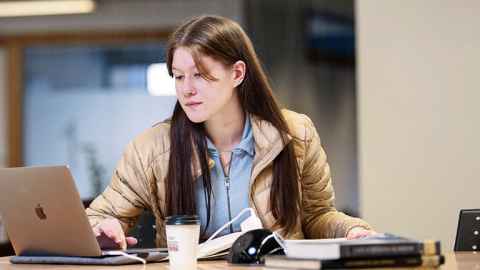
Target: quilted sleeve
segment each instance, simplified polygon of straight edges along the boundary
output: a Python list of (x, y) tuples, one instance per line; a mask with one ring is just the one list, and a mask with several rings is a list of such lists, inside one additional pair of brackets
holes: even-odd
[(86, 211), (87, 215), (92, 226), (94, 226), (102, 220), (108, 218), (115, 218), (119, 220), (124, 230), (125, 231), (134, 226), (139, 215), (146, 209), (150, 208), (148, 197), (148, 186), (145, 172), (134, 142), (131, 142), (127, 147), (113, 174), (110, 183), (104, 191), (94, 200)]
[(319, 136), (311, 120), (306, 116), (304, 148), (305, 146), (304, 159), (304, 164), (300, 179), (302, 191), (302, 226), (306, 238), (326, 238), (345, 237), (350, 229), (354, 227), (359, 226), (369, 229), (371, 228), (369, 224), (358, 218), (354, 218), (336, 210), (334, 203), (335, 197), (330, 170), (325, 152), (321, 145)]

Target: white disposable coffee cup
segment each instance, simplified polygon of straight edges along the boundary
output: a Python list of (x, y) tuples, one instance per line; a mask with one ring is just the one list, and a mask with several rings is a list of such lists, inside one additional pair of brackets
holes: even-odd
[(200, 228), (200, 222), (198, 216), (194, 215), (178, 215), (176, 216), (170, 216), (166, 218), (166, 231), (168, 251), (170, 269), (196, 269), (197, 263), (197, 257)]

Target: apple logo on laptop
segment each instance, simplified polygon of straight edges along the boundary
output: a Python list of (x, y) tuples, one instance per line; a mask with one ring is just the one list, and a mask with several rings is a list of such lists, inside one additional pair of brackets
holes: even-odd
[(36, 214), (41, 220), (45, 220), (47, 217), (42, 206), (39, 203), (35, 209)]

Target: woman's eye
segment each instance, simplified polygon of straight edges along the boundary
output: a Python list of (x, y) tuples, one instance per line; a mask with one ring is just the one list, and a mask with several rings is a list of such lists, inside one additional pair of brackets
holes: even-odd
[(199, 73), (195, 73), (194, 76), (196, 78), (202, 78), (202, 75)]
[(175, 80), (182, 80), (184, 76), (182, 75), (178, 75), (174, 76)]

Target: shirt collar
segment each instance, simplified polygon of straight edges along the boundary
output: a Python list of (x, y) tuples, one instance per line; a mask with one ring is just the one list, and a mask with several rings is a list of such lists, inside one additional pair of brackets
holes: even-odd
[[(252, 127), (250, 117), (247, 113), (246, 115), (244, 129), (243, 129), (241, 141), (234, 147), (233, 151), (243, 151), (250, 155), (250, 156), (254, 156), (254, 145)], [(219, 152), (215, 146), (207, 136), (207, 148), (209, 152), (214, 154)]]

